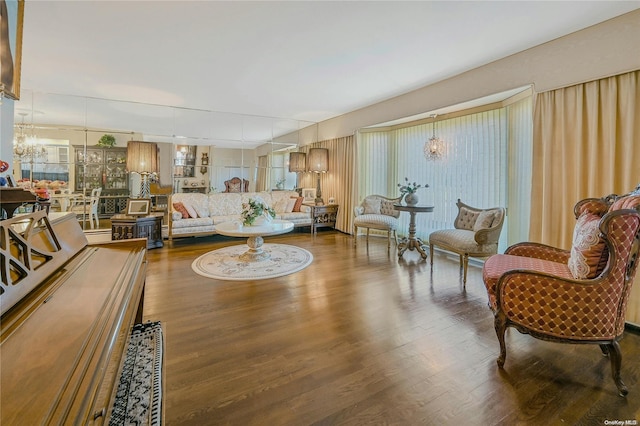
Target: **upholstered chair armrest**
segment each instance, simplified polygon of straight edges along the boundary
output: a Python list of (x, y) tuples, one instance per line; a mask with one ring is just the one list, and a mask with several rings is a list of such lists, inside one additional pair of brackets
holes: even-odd
[[(557, 276), (548, 273), (525, 270), (515, 270), (504, 273), (497, 283), (495, 295), (497, 308), (519, 325), (546, 335), (567, 336), (567, 327), (571, 327), (572, 340), (586, 340), (596, 336), (600, 338), (613, 338), (616, 334), (616, 315), (619, 297), (610, 297), (608, 313), (600, 299), (594, 296), (594, 286), (606, 285), (602, 279), (582, 280)], [(594, 312), (602, 312), (598, 317), (597, 328), (594, 324)], [(529, 301), (536, 301), (532, 307)]]
[(354, 215), (357, 216), (362, 215), (364, 212), (364, 207), (362, 206), (356, 206), (354, 209)]
[(474, 238), (477, 243), (481, 245), (488, 244), (492, 244), (497, 243), (500, 236), (501, 230), (501, 226), (499, 227), (495, 227), (483, 229), (476, 231)]
[(505, 254), (542, 259), (560, 263), (567, 263), (570, 256), (570, 251), (557, 248), (544, 244), (529, 242), (524, 242), (522, 243), (518, 243), (511, 246), (505, 251)]

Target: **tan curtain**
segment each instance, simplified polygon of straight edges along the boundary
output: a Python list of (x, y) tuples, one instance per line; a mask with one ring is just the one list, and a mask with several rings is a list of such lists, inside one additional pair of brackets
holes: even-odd
[(573, 210), (574, 204), (581, 199), (589, 197), (598, 197), (613, 193), (625, 193), (633, 189), (640, 181), (640, 74), (640, 70), (629, 73), (539, 94), (536, 98), (534, 111), (533, 160), (530, 240), (570, 249), (575, 221)]
[(267, 174), (268, 170), (268, 156), (264, 155), (258, 157), (258, 169), (256, 183), (256, 187), (255, 191), (259, 192), (268, 190)]
[[(322, 198), (326, 204), (329, 198), (333, 197), (339, 205), (338, 215), (336, 223), (336, 229), (346, 233), (351, 233), (353, 216), (355, 182), (356, 176), (355, 157), (355, 143), (353, 135), (314, 143), (300, 148), (300, 152), (307, 152), (311, 148), (326, 148), (329, 152), (329, 171), (320, 175), (321, 179)], [(300, 177), (300, 186), (306, 188), (315, 188), (317, 183), (315, 173), (302, 173)]]

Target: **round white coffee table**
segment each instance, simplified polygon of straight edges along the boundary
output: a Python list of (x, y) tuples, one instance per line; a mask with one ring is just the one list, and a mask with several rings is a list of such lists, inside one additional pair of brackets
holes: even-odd
[(293, 222), (275, 219), (268, 223), (263, 225), (253, 226), (245, 226), (236, 222), (226, 222), (216, 225), (216, 232), (222, 235), (236, 237), (248, 237), (247, 243), (249, 250), (239, 256), (239, 259), (246, 262), (255, 262), (269, 259), (270, 254), (262, 249), (263, 241), (263, 237), (282, 234), (292, 231), (294, 227)]

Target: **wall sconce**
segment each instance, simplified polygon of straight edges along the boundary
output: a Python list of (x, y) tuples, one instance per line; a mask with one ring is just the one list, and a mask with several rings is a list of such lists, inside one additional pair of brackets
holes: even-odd
[(154, 143), (129, 141), (127, 144), (127, 168), (129, 172), (135, 172), (141, 174), (141, 182), (139, 198), (150, 198), (150, 188), (149, 175), (157, 173), (158, 169), (158, 162), (157, 145)]
[(317, 180), (316, 197), (315, 201), (316, 205), (320, 205), (324, 204), (322, 197), (321, 188), (320, 177), (320, 173), (326, 173), (328, 170), (328, 149), (324, 148), (311, 148), (309, 151), (309, 156), (308, 160), (309, 168), (308, 170), (317, 174)]
[(430, 116), (433, 120), (433, 136), (429, 140), (425, 142), (424, 149), (424, 155), (427, 160), (436, 160), (440, 159), (444, 156), (445, 152), (445, 145), (443, 141), (435, 135), (435, 119), (438, 115), (434, 114)]

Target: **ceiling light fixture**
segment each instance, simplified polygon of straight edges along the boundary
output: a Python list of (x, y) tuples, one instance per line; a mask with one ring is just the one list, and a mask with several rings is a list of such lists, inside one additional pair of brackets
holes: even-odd
[(445, 152), (445, 145), (443, 141), (435, 135), (435, 125), (437, 114), (433, 114), (430, 116), (433, 120), (432, 124), (433, 126), (433, 135), (429, 140), (425, 142), (424, 149), (424, 155), (427, 160), (432, 160), (434, 161), (440, 159), (444, 156)]
[(45, 147), (42, 143), (37, 143), (36, 139), (27, 135), (27, 130), (32, 130), (33, 126), (25, 123), (24, 120), (26, 113), (22, 112), (18, 114), (22, 116), (22, 122), (14, 125), (14, 129), (16, 129), (13, 142), (13, 150), (14, 158), (21, 161), (28, 160), (32, 161), (39, 160), (47, 161), (47, 152)]

